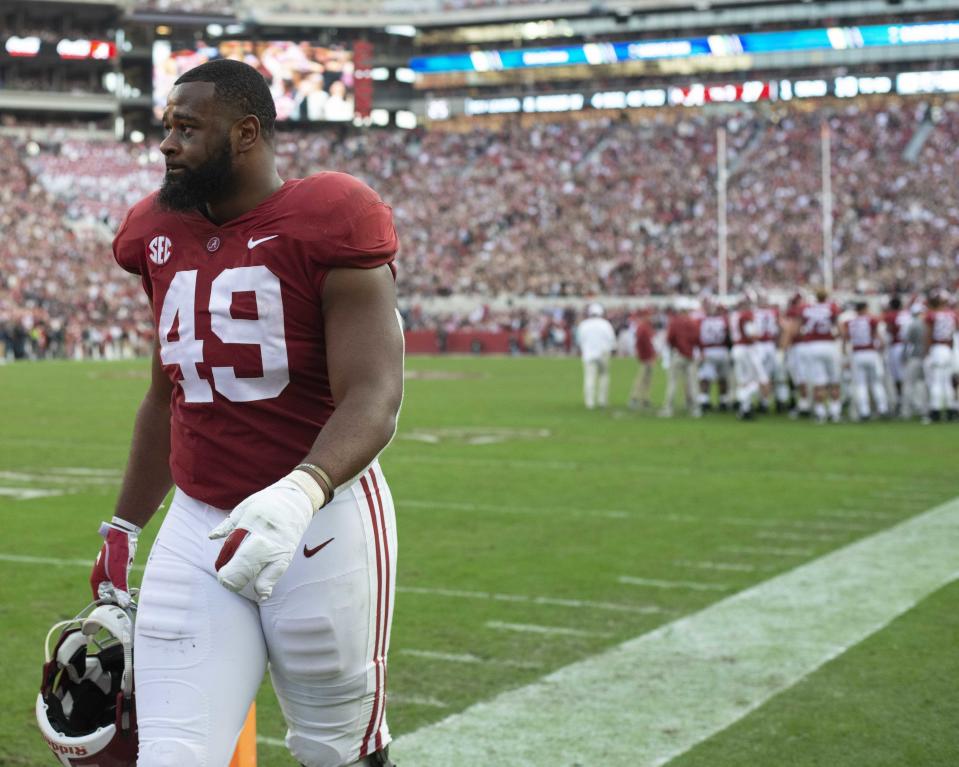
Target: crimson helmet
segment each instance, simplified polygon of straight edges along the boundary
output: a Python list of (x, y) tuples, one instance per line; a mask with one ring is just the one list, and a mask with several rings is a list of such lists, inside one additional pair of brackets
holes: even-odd
[[(138, 744), (133, 681), (133, 641), (136, 604), (132, 601), (127, 608), (96, 602), (84, 609), (76, 618), (55, 624), (47, 634), (41, 690), (36, 700), (36, 714), (41, 733), (51, 750), (64, 767), (135, 767)], [(55, 646), (50, 650), (51, 638), (59, 632)]]

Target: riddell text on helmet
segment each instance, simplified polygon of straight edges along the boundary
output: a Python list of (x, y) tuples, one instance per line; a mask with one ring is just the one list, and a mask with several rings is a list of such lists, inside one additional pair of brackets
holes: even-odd
[(48, 745), (54, 753), (59, 753), (68, 754), (76, 756), (85, 756), (89, 754), (86, 748), (81, 746), (67, 746), (55, 743), (44, 737)]

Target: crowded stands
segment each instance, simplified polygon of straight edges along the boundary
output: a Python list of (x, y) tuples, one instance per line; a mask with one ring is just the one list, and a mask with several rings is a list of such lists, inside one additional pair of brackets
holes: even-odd
[[(277, 140), (281, 176), (294, 177), (332, 168), (352, 173), (370, 183), (393, 208), (402, 245), (399, 285), (404, 305), (414, 306), (418, 298), (464, 294), (483, 300), (503, 295), (553, 297), (560, 312), (567, 296), (696, 295), (716, 289), (716, 128), (728, 131), (730, 287), (735, 293), (745, 288), (783, 289), (819, 282), (822, 226), (819, 204), (821, 114), (827, 114), (832, 136), (836, 286), (844, 291), (905, 293), (935, 288), (954, 289), (959, 239), (959, 177), (954, 172), (959, 144), (959, 105), (950, 102), (934, 111), (919, 100), (881, 99), (833, 103), (831, 110), (805, 111), (787, 105), (722, 114), (672, 110), (526, 125), (516, 121), (494, 130), (280, 133)], [(76, 356), (142, 351), (145, 307), (137, 285), (109, 257), (109, 240), (127, 207), (160, 184), (163, 161), (155, 142), (138, 144), (68, 140), (38, 143), (25, 136), (0, 140), (0, 154), (9, 170), (0, 187), (5, 246), (0, 253), (1, 316), (9, 355), (55, 353)], [(480, 320), (503, 327), (536, 326), (529, 338), (550, 338), (551, 314), (527, 318), (514, 314)], [(410, 319), (433, 327), (470, 326), (478, 314)], [(934, 113), (935, 119), (922, 146), (906, 152), (912, 138)], [(64, 341), (55, 347), (42, 339), (60, 334)], [(536, 342), (521, 348), (552, 348), (557, 344)]]

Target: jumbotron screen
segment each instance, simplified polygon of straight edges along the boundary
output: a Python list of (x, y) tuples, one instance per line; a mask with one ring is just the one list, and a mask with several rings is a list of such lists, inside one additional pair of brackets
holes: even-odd
[(352, 121), (355, 113), (354, 98), (354, 64), (352, 51), (344, 48), (318, 46), (307, 42), (285, 41), (225, 41), (212, 45), (199, 41), (194, 48), (174, 48), (168, 40), (153, 43), (153, 105), (156, 118), (161, 119), (168, 94), (179, 76), (195, 66), (214, 59), (232, 59), (245, 62), (258, 69), (268, 82), (273, 96), (279, 121), (321, 122), (326, 121), (339, 122)]

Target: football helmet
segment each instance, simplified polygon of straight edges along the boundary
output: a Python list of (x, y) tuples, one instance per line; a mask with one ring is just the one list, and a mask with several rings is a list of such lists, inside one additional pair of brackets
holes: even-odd
[[(41, 690), (36, 701), (36, 716), (42, 735), (53, 753), (64, 767), (135, 767), (138, 747), (133, 674), (133, 645), (136, 602), (132, 600), (126, 608), (99, 601), (88, 605), (76, 618), (55, 624), (47, 634)], [(51, 650), (51, 640), (55, 635), (57, 640)]]

